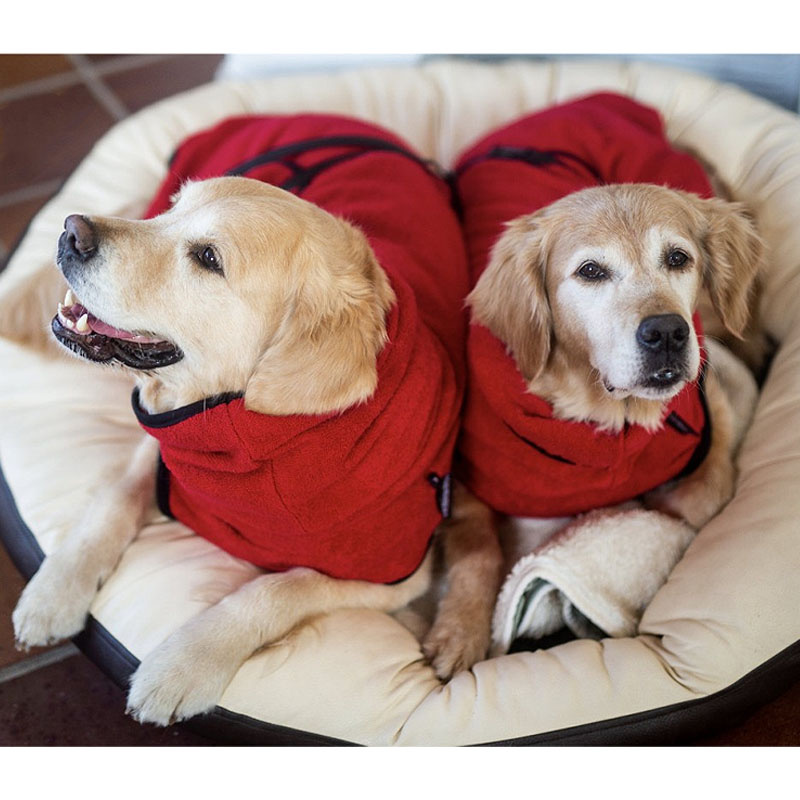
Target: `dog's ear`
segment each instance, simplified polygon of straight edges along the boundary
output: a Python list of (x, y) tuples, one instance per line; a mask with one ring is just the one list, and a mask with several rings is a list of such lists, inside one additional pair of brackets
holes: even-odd
[(245, 404), (248, 409), (262, 413), (281, 415), (298, 414), (321, 414), (339, 411), (368, 399), (377, 387), (377, 357), (386, 341), (385, 315), (396, 298), (385, 273), (378, 263), (363, 233), (341, 220), (336, 220), (333, 235), (311, 250), (310, 263), (289, 302), (287, 317), (274, 341), (263, 354), (246, 386)]
[(736, 337), (741, 338), (749, 317), (751, 292), (765, 262), (765, 246), (757, 230), (753, 217), (744, 204), (727, 202), (716, 198), (697, 200), (705, 219), (705, 233), (702, 239), (704, 251), (703, 278), (715, 310), (726, 328)]
[(526, 382), (535, 379), (545, 367), (551, 350), (552, 328), (551, 314), (545, 287), (546, 261), (546, 228), (542, 211), (511, 221), (492, 249), (488, 265), (467, 299), (472, 311), (472, 320), (485, 326), (507, 346)]

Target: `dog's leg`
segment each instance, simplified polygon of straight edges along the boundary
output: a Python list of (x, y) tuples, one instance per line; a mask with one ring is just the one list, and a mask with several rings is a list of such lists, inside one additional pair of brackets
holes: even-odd
[(137, 448), (123, 477), (108, 487), (89, 508), (80, 523), (66, 538), (63, 544), (47, 557), (24, 590), (12, 616), (17, 646), (26, 649), (32, 646), (46, 645), (75, 635), (83, 629), (90, 606), (100, 586), (114, 568), (123, 552), (142, 527), (149, 510), (154, 509), (157, 442), (148, 435)]
[(139, 721), (165, 725), (212, 710), (242, 663), (261, 647), (281, 639), (299, 624), (315, 616), (338, 609), (367, 608), (388, 612), (397, 610), (425, 592), (430, 582), (432, 556), (430, 552), (417, 571), (405, 581), (392, 585), (334, 579), (310, 569), (301, 568), (259, 576), (181, 626), (144, 659), (132, 678), (127, 710)]
[(490, 641), (492, 615), (500, 584), (503, 559), (493, 515), (490, 509), (468, 493), (464, 487), (457, 483), (454, 488), (453, 517), (441, 524), (439, 532), (444, 551), (447, 590), (439, 605), (434, 623), (423, 643), (423, 651), (431, 662), (439, 678), (445, 680), (486, 657)]
[(714, 372), (709, 370), (706, 381), (706, 395), (712, 427), (710, 450), (701, 465), (690, 475), (674, 484), (668, 484), (645, 495), (644, 502), (646, 507), (684, 519), (688, 524), (698, 530), (720, 511), (733, 495), (735, 489), (736, 471), (733, 458), (737, 440), (737, 425), (732, 404)]

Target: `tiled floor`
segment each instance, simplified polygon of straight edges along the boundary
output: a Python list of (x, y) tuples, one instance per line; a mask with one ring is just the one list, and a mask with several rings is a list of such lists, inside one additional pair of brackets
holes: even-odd
[[(46, 202), (102, 133), (129, 113), (159, 99), (211, 80), (221, 56), (116, 55), (52, 55), (20, 56), (0, 55), (0, 268), (35, 212)], [(0, 745), (208, 745), (206, 740), (179, 726), (164, 730), (140, 726), (124, 715), (124, 693), (70, 644), (23, 654), (14, 650), (10, 614), (24, 583), (0, 546)], [(705, 745), (800, 745), (800, 684), (784, 695), (729, 732), (697, 743)]]
[(0, 55), (0, 265), (4, 262), (29, 220), (57, 189), (101, 135), (117, 121), (150, 103), (211, 80), (221, 59), (219, 55)]
[[(122, 118), (152, 102), (211, 80), (222, 56), (213, 55), (0, 55), (0, 269), (36, 211), (53, 195), (100, 135)], [(138, 724), (124, 714), (125, 694), (70, 644), (23, 654), (14, 649), (10, 615), (24, 583), (0, 544), (0, 745), (209, 745), (206, 740), (179, 726), (164, 730)]]

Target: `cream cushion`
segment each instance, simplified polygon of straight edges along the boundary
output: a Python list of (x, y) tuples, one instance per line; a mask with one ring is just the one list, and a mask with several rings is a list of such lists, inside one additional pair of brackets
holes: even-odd
[[(796, 675), (800, 619), (800, 229), (800, 122), (797, 117), (731, 86), (659, 66), (588, 61), (476, 63), (440, 60), (413, 67), (366, 69), (332, 75), (296, 76), (239, 83), (212, 83), (150, 107), (118, 124), (96, 146), (52, 201), (37, 215), (0, 280), (0, 307), (15, 292), (34, 291), (43, 270), (51, 270), (56, 241), (68, 214), (140, 215), (166, 172), (168, 158), (181, 139), (230, 115), (314, 111), (349, 114), (385, 125), (446, 167), (472, 139), (524, 113), (596, 90), (620, 91), (661, 110), (674, 143), (699, 153), (755, 212), (771, 253), (761, 312), (767, 328), (780, 345), (740, 456), (741, 477), (735, 499), (698, 536), (647, 610), (635, 638), (576, 641), (533, 653), (516, 653), (484, 662), (442, 686), (422, 658), (416, 638), (393, 618), (371, 611), (342, 611), (317, 619), (246, 661), (226, 691), (219, 705), (256, 729), (260, 722), (365, 745), (455, 745), (514, 740), (595, 723), (617, 729), (628, 715), (666, 720), (674, 704), (699, 703), (759, 670), (772, 659)], [(21, 517), (45, 554), (51, 551), (89, 505), (97, 487), (118, 473), (142, 434), (130, 410), (130, 381), (118, 375), (0, 338), (0, 462)], [(195, 536), (177, 522), (163, 521), (142, 531), (96, 599), (91, 614), (116, 643), (140, 660), (182, 622), (254, 575), (255, 570)], [(53, 306), (64, 287), (54, 284)]]

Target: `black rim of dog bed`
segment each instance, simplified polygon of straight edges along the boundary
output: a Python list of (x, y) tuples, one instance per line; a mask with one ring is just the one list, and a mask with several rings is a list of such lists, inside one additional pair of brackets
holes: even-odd
[[(755, 709), (780, 695), (800, 679), (800, 642), (796, 642), (779, 653), (725, 689), (704, 697), (629, 715), (544, 733), (485, 743), (489, 746), (523, 746), (546, 745), (579, 746), (633, 746), (683, 744), (734, 726)], [(217, 707), (209, 714), (179, 723), (189, 730), (218, 742), (234, 745), (345, 746), (356, 743), (269, 723)], [(0, 535), (16, 567), (28, 581), (45, 558), (38, 542), (21, 517), (0, 465)], [(129, 679), (140, 662), (95, 619), (90, 616), (84, 631), (73, 639), (77, 647), (123, 690), (127, 689)]]

